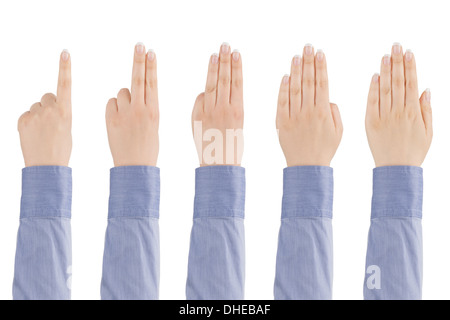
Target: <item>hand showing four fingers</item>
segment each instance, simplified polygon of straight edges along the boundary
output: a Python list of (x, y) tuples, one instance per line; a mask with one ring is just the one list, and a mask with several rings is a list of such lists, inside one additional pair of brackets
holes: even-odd
[(283, 78), (280, 90), (278, 104), (276, 123), (279, 134), (279, 138), (287, 163), (288, 167), (299, 166), (329, 166), (340, 143), (343, 132), (343, 127), (339, 111), (336, 105), (329, 102), (328, 78), (325, 55), (321, 50), (315, 56), (314, 49), (311, 45), (306, 45), (303, 52), (303, 58), (296, 56), (292, 59), (291, 75)]

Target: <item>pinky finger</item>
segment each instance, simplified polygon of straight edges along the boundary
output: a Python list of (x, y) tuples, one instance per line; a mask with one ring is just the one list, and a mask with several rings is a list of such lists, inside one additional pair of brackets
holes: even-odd
[(422, 116), (425, 126), (426, 129), (428, 133), (432, 133), (432, 117), (431, 98), (431, 93), (430, 89), (427, 89), (422, 95), (420, 99), (420, 101)]

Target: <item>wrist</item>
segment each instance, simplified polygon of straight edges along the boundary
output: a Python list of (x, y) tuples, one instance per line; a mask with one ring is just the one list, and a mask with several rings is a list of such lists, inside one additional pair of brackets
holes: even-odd
[(313, 161), (309, 160), (301, 161), (295, 160), (297, 161), (287, 161), (287, 167), (291, 168), (292, 167), (311, 167), (315, 166), (320, 167), (330, 167), (331, 163), (331, 161)]

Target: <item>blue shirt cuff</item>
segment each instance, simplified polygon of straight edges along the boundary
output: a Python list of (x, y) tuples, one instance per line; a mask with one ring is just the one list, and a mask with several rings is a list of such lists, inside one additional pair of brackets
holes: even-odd
[(160, 169), (156, 167), (144, 166), (125, 166), (121, 167), (112, 168), (110, 174), (110, 188), (109, 211), (109, 219), (123, 217), (149, 217), (159, 219), (160, 187)]
[(282, 219), (295, 217), (310, 218), (320, 217), (332, 219), (333, 199), (333, 169), (329, 167), (317, 166), (300, 166), (296, 167), (284, 168), (283, 200), (282, 207)]
[(382, 167), (374, 169), (373, 178), (372, 219), (383, 217), (411, 217), (422, 218), (423, 184), (423, 169), (419, 167), (407, 166), (392, 166), (388, 167)]
[(21, 210), (20, 217), (21, 219), (37, 217), (41, 218), (58, 217), (71, 218), (72, 188), (72, 168), (56, 166), (37, 166), (33, 167), (24, 168), (22, 172), (22, 187)]
[(196, 169), (196, 188), (194, 206), (194, 218), (207, 217), (230, 217), (245, 218), (245, 169), (241, 167), (231, 166), (209, 166)]

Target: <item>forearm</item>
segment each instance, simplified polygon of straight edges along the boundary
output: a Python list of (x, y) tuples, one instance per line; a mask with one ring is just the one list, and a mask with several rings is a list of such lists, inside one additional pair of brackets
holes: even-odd
[(284, 170), (284, 189), (281, 226), (279, 236), (274, 293), (275, 299), (284, 300), (323, 300), (332, 298), (333, 262), (332, 215), (333, 193), (333, 170), (328, 167), (292, 167)]
[(196, 176), (196, 192), (194, 210), (194, 221), (191, 236), (186, 294), (188, 300), (200, 300), (209, 299), (222, 300), (226, 299), (239, 300), (244, 298), (245, 266), (245, 246), (244, 223), (245, 191), (245, 169), (238, 167), (206, 167), (197, 169)]
[(66, 167), (52, 167), (31, 167), (23, 170), (21, 210), (21, 218), (17, 241), (13, 290), (13, 298), (17, 300), (68, 300), (71, 296), (72, 253), (71, 242), (71, 228), (70, 224), (71, 214), (72, 184), (71, 169)]
[(422, 168), (416, 167), (397, 166), (399, 167), (382, 167), (374, 170), (374, 179), (372, 207), (372, 217), (369, 235), (366, 265), (366, 273), (364, 287), (364, 298), (370, 300), (374, 299), (381, 300), (417, 300), (422, 298), (423, 257), (422, 242), (422, 227), (421, 223), (422, 215), (423, 181)]
[(106, 234), (101, 291), (101, 297), (105, 300), (143, 300), (158, 299), (159, 295), (160, 260), (159, 215), (160, 183), (159, 169), (154, 167), (119, 167), (111, 170), (111, 188), (108, 225)]

